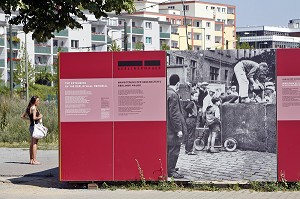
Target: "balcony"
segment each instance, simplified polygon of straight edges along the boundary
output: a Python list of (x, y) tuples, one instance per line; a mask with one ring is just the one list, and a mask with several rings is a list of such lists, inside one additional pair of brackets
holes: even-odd
[(68, 52), (68, 48), (66, 47), (62, 47), (54, 46), (53, 49), (53, 54), (57, 54), (57, 53), (60, 49), (60, 52)]
[(59, 32), (54, 32), (54, 36), (57, 37), (68, 37), (68, 30), (66, 29), (64, 30), (63, 30)]
[(35, 45), (35, 47), (34, 52), (40, 54), (40, 53), (43, 54), (51, 54), (51, 47), (49, 46), (39, 46)]
[[(18, 42), (12, 42), (12, 49), (20, 49), (20, 43)], [(6, 48), (10, 48), (10, 42), (8, 41), (7, 45), (8, 47)]]
[(132, 34), (144, 34), (144, 29), (141, 27), (132, 27)]
[(5, 66), (5, 60), (4, 59), (0, 59), (0, 68), (4, 68)]
[[(127, 46), (128, 49), (131, 49), (131, 43), (128, 43)], [(122, 42), (122, 48), (124, 48), (124, 42)]]
[(4, 38), (0, 38), (0, 46), (4, 46), (5, 45), (4, 42)]
[(112, 41), (111, 37), (107, 37), (107, 44), (111, 44), (112, 42)]
[(163, 39), (170, 39), (170, 33), (162, 33), (161, 31), (160, 36), (160, 38)]
[(98, 42), (102, 41), (105, 42), (105, 35), (103, 34), (93, 34), (92, 32), (92, 41), (100, 41)]
[(35, 64), (36, 71), (39, 73), (40, 72), (51, 72), (51, 66), (47, 65), (45, 65)]

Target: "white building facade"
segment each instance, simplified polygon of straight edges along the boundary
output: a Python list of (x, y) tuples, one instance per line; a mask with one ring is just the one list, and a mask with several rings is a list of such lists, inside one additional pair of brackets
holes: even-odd
[(300, 19), (294, 19), (289, 21), (288, 27), (261, 26), (239, 27), (237, 29), (237, 34), (240, 39), (240, 44), (247, 42), (251, 47), (256, 49), (265, 48), (300, 48)]

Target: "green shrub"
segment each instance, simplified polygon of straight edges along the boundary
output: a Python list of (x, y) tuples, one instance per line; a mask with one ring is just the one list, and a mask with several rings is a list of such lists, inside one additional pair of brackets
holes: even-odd
[[(17, 143), (28, 142), (30, 141), (29, 124), (29, 120), (27, 121), (22, 120), (21, 117), (22, 114), (25, 110), (28, 104), (25, 100), (21, 100), (16, 97), (12, 99), (6, 96), (1, 96), (0, 99), (0, 142), (9, 143)], [(41, 140), (41, 142), (52, 143), (57, 143), (58, 139), (58, 111), (57, 106), (55, 102), (44, 102), (41, 98), (40, 108), (39, 106), (40, 111), (43, 115), (43, 124), (49, 129), (49, 133), (46, 138)]]

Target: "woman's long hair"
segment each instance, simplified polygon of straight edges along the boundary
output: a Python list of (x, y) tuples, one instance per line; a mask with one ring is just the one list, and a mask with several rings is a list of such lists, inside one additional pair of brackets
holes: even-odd
[(32, 96), (27, 107), (26, 112), (29, 116), (30, 114), (30, 109), (35, 103), (38, 97), (39, 96)]

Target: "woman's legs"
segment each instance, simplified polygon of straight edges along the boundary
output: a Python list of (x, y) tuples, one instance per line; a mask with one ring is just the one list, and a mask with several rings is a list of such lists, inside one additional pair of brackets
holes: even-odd
[(32, 148), (32, 160), (31, 164), (40, 164), (36, 159), (37, 151), (37, 147), (38, 139), (32, 138), (31, 142)]
[(30, 150), (30, 164), (34, 163), (33, 162), (33, 142), (31, 137)]

